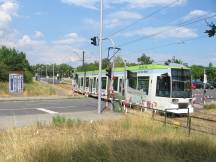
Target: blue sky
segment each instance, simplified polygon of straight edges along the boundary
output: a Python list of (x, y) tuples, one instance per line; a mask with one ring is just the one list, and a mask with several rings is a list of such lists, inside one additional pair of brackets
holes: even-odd
[[(212, 38), (208, 38), (204, 31), (208, 28), (205, 22), (216, 22), (216, 0), (152, 0), (104, 0), (104, 37), (109, 37), (113, 33), (120, 30), (133, 23), (139, 21), (139, 22), (111, 37), (115, 41), (116, 45), (122, 49), (119, 55), (131, 62), (136, 60), (142, 53), (145, 53), (153, 58), (157, 62), (162, 62), (174, 56), (190, 64), (197, 64), (206, 65), (210, 62), (216, 65), (216, 37)], [(69, 63), (75, 66), (80, 64), (81, 54), (82, 50), (86, 51), (87, 62), (98, 60), (99, 55), (98, 53), (99, 49), (90, 44), (90, 38), (98, 35), (99, 27), (99, 0), (5, 0), (0, 0), (0, 45), (5, 45), (25, 52), (31, 64), (42, 63)], [(111, 45), (109, 41), (104, 41), (103, 58), (107, 56), (107, 48)], [(189, 25), (181, 26), (178, 25), (188, 21)], [(155, 11), (159, 11), (151, 17), (146, 17)], [(201, 20), (191, 24), (190, 23), (201, 18)], [(161, 10), (163, 6), (168, 6)], [(133, 41), (139, 39), (139, 41)]]

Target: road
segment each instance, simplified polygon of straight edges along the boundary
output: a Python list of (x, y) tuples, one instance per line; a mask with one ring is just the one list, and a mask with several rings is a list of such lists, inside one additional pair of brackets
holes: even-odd
[[(111, 118), (115, 117), (114, 118), (119, 116), (119, 115), (110, 111), (102, 113), (102, 115), (98, 115), (97, 112), (97, 100), (90, 98), (84, 98), (80, 99), (67, 99), (51, 100), (29, 101), (18, 101), (0, 102), (0, 128), (22, 127), (23, 126), (31, 125), (39, 121), (42, 122), (46, 122), (46, 123), (51, 121), (53, 116), (58, 115), (56, 114), (62, 115), (69, 118), (78, 118), (82, 120), (93, 120)], [(102, 103), (102, 107), (104, 107), (104, 103)]]

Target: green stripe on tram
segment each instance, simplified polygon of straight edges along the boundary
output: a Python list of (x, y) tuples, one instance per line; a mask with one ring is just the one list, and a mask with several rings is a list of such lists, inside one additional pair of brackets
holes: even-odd
[[(139, 65), (127, 67), (127, 70), (135, 71), (138, 70), (144, 70), (159, 69), (167, 69), (171, 68), (182, 69), (180, 68), (186, 69), (190, 69), (186, 67), (174, 66), (163, 65), (157, 64), (148, 64), (146, 65)], [(114, 72), (124, 72), (125, 68), (123, 67), (116, 67), (118, 68), (114, 68)], [(97, 70), (93, 70), (95, 71), (88, 71), (85, 73), (90, 74), (98, 74), (99, 71)], [(84, 74), (84, 72), (76, 72), (79, 74)], [(105, 72), (105, 70), (102, 70), (102, 72)]]

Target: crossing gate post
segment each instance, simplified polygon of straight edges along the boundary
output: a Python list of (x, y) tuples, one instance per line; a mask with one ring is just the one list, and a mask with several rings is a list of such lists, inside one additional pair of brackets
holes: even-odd
[(189, 120), (188, 133), (189, 137), (191, 133), (191, 117), (190, 115)]
[(187, 119), (187, 127), (189, 127), (189, 122), (190, 114), (189, 109), (188, 107)]
[(165, 128), (166, 127), (167, 119), (167, 109), (165, 109), (165, 122), (164, 120), (165, 124)]
[(154, 107), (152, 110), (152, 118), (154, 121), (154, 114), (155, 116)]

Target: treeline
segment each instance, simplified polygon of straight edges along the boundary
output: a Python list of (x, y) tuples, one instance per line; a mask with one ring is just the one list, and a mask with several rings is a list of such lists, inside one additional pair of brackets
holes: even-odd
[[(182, 60), (175, 57), (171, 57), (173, 58), (167, 60), (163, 62), (164, 65), (175, 64), (180, 64), (188, 67), (191, 68), (192, 74), (192, 79), (194, 80), (198, 80), (203, 77), (204, 73), (204, 68), (207, 75), (208, 79), (208, 80), (215, 81), (216, 79), (216, 66), (215, 66), (211, 63), (209, 63), (209, 65), (207, 67), (199, 65), (194, 65), (190, 66)], [(129, 66), (139, 65), (146, 64), (150, 64), (157, 63), (150, 57), (145, 54), (142, 54), (141, 56), (137, 58), (137, 63), (131, 62), (127, 62), (126, 65)], [(83, 66), (81, 66), (77, 67), (77, 71), (87, 71), (98, 70), (99, 64), (96, 60), (94, 63), (88, 63)], [(125, 65), (123, 58), (119, 56), (118, 56), (114, 59), (115, 67), (124, 67)], [(107, 59), (103, 59), (102, 62), (102, 69), (108, 68), (106, 67), (110, 65), (110, 61)]]
[(61, 78), (66, 77), (71, 77), (73, 76), (74, 68), (71, 66), (67, 64), (58, 64), (60, 65), (54, 64), (35, 64), (37, 65), (32, 65), (31, 67), (33, 71), (34, 75), (38, 75), (40, 77), (44, 77), (49, 76), (49, 77), (53, 76), (53, 65), (54, 67), (54, 76), (58, 76), (57, 75)]
[(27, 82), (32, 82), (32, 70), (28, 61), (26, 58), (26, 54), (22, 52), (20, 52), (14, 49), (5, 47), (6, 46), (2, 46), (0, 49), (0, 81), (8, 81), (9, 77), (9, 72), (12, 71), (20, 71), (24, 72), (24, 81)]

